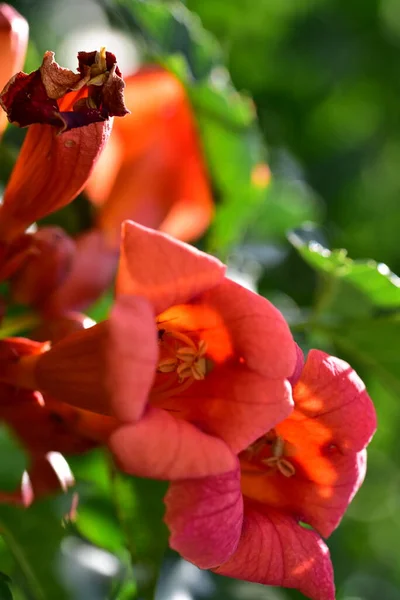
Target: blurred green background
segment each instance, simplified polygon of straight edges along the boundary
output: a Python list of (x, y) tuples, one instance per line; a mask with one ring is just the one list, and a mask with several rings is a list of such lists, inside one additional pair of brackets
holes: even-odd
[[(36, 69), (45, 50), (55, 50), (58, 63), (75, 68), (74, 54), (81, 49), (94, 49), (103, 43), (117, 55), (124, 72), (133, 71), (141, 60), (157, 60), (174, 70), (187, 86), (195, 110), (218, 204), (217, 219), (201, 245), (226, 260), (233, 272), (276, 303), (288, 319), (299, 342), (305, 349), (317, 346), (350, 361), (364, 377), (378, 412), (379, 429), (370, 447), (368, 477), (340, 527), (329, 540), (335, 571), (339, 600), (398, 600), (400, 596), (400, 453), (398, 439), (400, 420), (400, 286), (392, 272), (400, 272), (399, 232), (400, 158), (400, 0), (189, 0), (185, 3), (152, 3), (129, 0), (68, 0), (22, 0), (12, 3), (30, 22), (31, 38), (26, 70)], [(163, 484), (130, 479), (109, 471), (107, 456), (98, 451), (71, 463), (78, 480), (81, 507), (77, 523), (61, 529), (58, 516), (64, 512), (58, 501), (40, 503), (29, 510), (23, 527), (20, 512), (0, 506), (0, 526), (9, 528), (0, 555), (0, 570), (13, 576), (13, 597), (20, 599), (32, 574), (49, 600), (63, 597), (62, 587), (74, 583), (73, 600), (135, 599), (134, 579), (152, 583), (152, 574), (165, 549), (165, 531), (161, 523)], [(283, 600), (301, 598), (301, 594), (233, 581), (201, 572), (167, 552), (157, 600), (226, 599)], [(88, 215), (84, 197), (53, 218), (73, 231), (81, 227)], [(1, 177), (4, 182), (24, 133), (8, 128), (3, 151)], [(267, 191), (250, 184), (252, 168), (266, 159), (274, 177)], [(48, 560), (64, 535), (60, 557), (64, 580), (50, 578)], [(109, 552), (87, 560), (94, 549), (82, 545), (84, 538)], [(95, 308), (93, 315), (104, 319), (108, 304), (106, 300)], [(0, 578), (0, 599), (8, 599), (9, 584)], [(139, 558), (131, 571), (125, 543)], [(346, 248), (350, 260), (344, 252), (330, 253), (323, 248)], [(54, 520), (43, 533), (43, 514)]]

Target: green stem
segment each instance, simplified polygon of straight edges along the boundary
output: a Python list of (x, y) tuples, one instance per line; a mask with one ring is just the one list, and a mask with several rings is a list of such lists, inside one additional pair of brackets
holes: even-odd
[(30, 565), (26, 558), (23, 550), (10, 531), (5, 527), (3, 521), (1, 524), (1, 532), (15, 560), (24, 576), (28, 586), (29, 592), (35, 600), (46, 600), (45, 594)]
[(0, 330), (0, 338), (11, 337), (25, 330), (31, 329), (37, 326), (41, 321), (39, 315), (32, 313), (27, 313), (15, 317), (5, 318), (2, 323)]

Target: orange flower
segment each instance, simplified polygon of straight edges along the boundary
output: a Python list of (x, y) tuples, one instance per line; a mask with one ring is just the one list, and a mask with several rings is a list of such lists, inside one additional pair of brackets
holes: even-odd
[[(239, 464), (232, 472), (218, 476), (172, 483), (166, 498), (167, 509), (166, 520), (171, 532), (171, 546), (186, 558), (202, 568), (211, 568), (220, 574), (266, 584), (297, 588), (312, 600), (334, 600), (333, 574), (328, 549), (318, 534), (328, 537), (337, 526), (347, 507), (363, 480), (366, 468), (366, 448), (376, 428), (376, 414), (363, 383), (347, 363), (317, 350), (311, 350), (299, 380), (292, 389), (295, 408), (289, 417), (268, 431), (239, 454)], [(305, 528), (304, 523), (315, 529)]]
[[(2, 88), (13, 75), (23, 67), (28, 41), (29, 29), (27, 21), (11, 6), (7, 4), (0, 4), (0, 51), (1, 55), (0, 76), (0, 88)], [(0, 111), (0, 135), (2, 134), (7, 124), (7, 119), (5, 114)]]
[(46, 52), (40, 69), (30, 74), (18, 73), (8, 83), (0, 95), (0, 102), (10, 121), (22, 127), (30, 126), (4, 194), (3, 203), (0, 208), (0, 242), (9, 243), (21, 235), (30, 224), (70, 202), (83, 188), (100, 153), (110, 133), (110, 117), (114, 115), (122, 116), (127, 112), (123, 102), (123, 83), (114, 56), (103, 49), (99, 52), (79, 53), (79, 74), (62, 68), (56, 63), (52, 52)]
[[(98, 227), (102, 230), (113, 247), (119, 247), (120, 228), (123, 220), (130, 219), (147, 226), (158, 229), (185, 241), (193, 240), (201, 236), (209, 224), (213, 213), (213, 203), (192, 109), (185, 90), (176, 77), (160, 67), (146, 67), (126, 79), (126, 102), (131, 114), (116, 124), (111, 137), (111, 142), (89, 181), (87, 188), (88, 195), (99, 208)], [(103, 168), (111, 162), (115, 165), (113, 169)]]
[(209, 224), (213, 214), (213, 200), (191, 106), (183, 86), (172, 74), (158, 67), (147, 67), (126, 79), (125, 100), (132, 114), (115, 122), (109, 142), (90, 178), (86, 188), (89, 197), (99, 209), (95, 229), (78, 237), (76, 256), (69, 276), (64, 283), (46, 302), (45, 310), (49, 313), (59, 314), (67, 310), (83, 310), (94, 301), (111, 285), (117, 268), (122, 220), (128, 219), (165, 232), (185, 241), (193, 240), (201, 236)]

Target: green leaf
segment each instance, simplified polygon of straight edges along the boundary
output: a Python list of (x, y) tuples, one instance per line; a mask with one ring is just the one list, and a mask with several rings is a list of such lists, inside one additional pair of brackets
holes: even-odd
[(57, 499), (36, 502), (28, 509), (0, 504), (0, 530), (8, 548), (14, 559), (19, 574), (24, 582), (24, 588), (29, 591), (29, 596), (35, 600), (47, 600), (51, 598), (66, 600), (68, 597), (59, 579), (57, 572), (57, 558), (64, 532), (61, 521)]
[(27, 466), (27, 458), (25, 453), (15, 437), (9, 429), (4, 424), (0, 424), (0, 454), (3, 458), (0, 462), (0, 491), (12, 492), (20, 489), (22, 475)]
[(400, 308), (400, 280), (386, 265), (370, 260), (353, 260), (347, 257), (347, 251), (343, 249), (331, 251), (324, 247), (316, 241), (310, 238), (310, 230), (295, 230), (289, 234), (289, 239), (305, 261), (314, 269), (322, 273), (354, 288), (363, 294), (374, 307), (389, 309)]

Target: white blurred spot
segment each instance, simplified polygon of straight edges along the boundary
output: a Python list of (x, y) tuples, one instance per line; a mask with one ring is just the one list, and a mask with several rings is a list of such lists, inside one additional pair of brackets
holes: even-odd
[(184, 590), (180, 590), (176, 592), (170, 597), (170, 600), (193, 600), (193, 596), (188, 592)]
[(105, 25), (98, 25), (91, 28), (74, 29), (73, 32), (66, 36), (58, 48), (56, 60), (62, 65), (75, 71), (77, 67), (77, 61), (76, 56), (79, 51), (91, 51), (100, 49), (100, 47), (105, 46), (107, 50), (115, 54), (119, 67), (123, 74), (130, 74), (137, 70), (140, 61), (138, 49), (132, 38), (119, 31), (114, 30)]
[(57, 452), (50, 452), (46, 454), (47, 460), (51, 465), (57, 476), (60, 482), (61, 487), (65, 491), (70, 487), (74, 485), (75, 483), (74, 477), (70, 468), (66, 460), (61, 453)]
[(62, 541), (61, 549), (63, 553), (86, 568), (96, 572), (106, 577), (113, 577), (117, 575), (120, 569), (120, 564), (118, 559), (107, 551), (101, 549), (82, 542), (82, 541), (71, 536), (66, 538)]
[(96, 326), (96, 321), (87, 316), (86, 315), (83, 321), (83, 328), (86, 329), (93, 327), (95, 324)]

